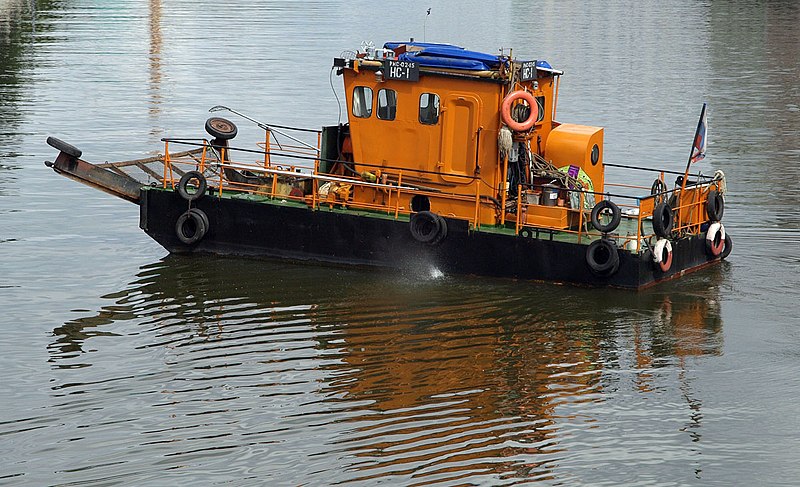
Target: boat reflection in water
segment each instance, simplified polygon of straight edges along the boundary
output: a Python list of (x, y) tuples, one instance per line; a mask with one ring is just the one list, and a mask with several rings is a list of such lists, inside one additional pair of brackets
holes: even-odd
[[(691, 368), (684, 363), (694, 357), (721, 354), (722, 326), (716, 286), (724, 271), (714, 268), (681, 281), (681, 294), (671, 294), (669, 286), (638, 294), (482, 279), (439, 277), (411, 271), (402, 275), (218, 258), (203, 260), (173, 256), (146, 267), (126, 289), (103, 297), (114, 302), (98, 312), (55, 328), (50, 353), (55, 372), (53, 392), (59, 397), (90, 394), (92, 406), (88, 419), (102, 423), (117, 401), (125, 400), (130, 409), (123, 421), (135, 424), (141, 433), (118, 440), (127, 445), (158, 445), (167, 465), (177, 465), (189, 458), (210, 470), (216, 466), (250, 472), (262, 479), (279, 474), (298, 482), (333, 482), (389, 477), (400, 482), (466, 479), (482, 483), (514, 479), (573, 479), (581, 464), (588, 470), (615, 460), (584, 447), (597, 441), (601, 451), (685, 460), (701, 437), (702, 403), (693, 391)], [(148, 472), (153, 455), (94, 459), (99, 464), (123, 461)], [(110, 382), (125, 390), (118, 397), (111, 387), (97, 387)], [(631, 430), (643, 441), (624, 443)], [(91, 438), (91, 426), (79, 434)]]

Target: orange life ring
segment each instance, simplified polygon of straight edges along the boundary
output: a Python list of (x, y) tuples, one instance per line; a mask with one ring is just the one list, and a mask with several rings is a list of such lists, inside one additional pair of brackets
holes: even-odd
[[(509, 93), (504, 99), (501, 106), (501, 120), (512, 130), (518, 132), (524, 132), (529, 130), (534, 124), (538, 117), (538, 106), (532, 94), (526, 91), (520, 90)], [(516, 122), (511, 115), (512, 104), (519, 99), (526, 101), (531, 109), (528, 118), (523, 122)]]

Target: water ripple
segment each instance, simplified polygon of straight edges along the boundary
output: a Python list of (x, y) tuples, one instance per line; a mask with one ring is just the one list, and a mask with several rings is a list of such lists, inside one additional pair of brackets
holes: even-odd
[[(793, 451), (799, 313), (794, 305), (800, 262), (792, 251), (800, 234), (797, 30), (800, 11), (791, 1), (753, 8), (747, 2), (660, 4), (641, 9), (627, 1), (584, 6), (562, 1), (524, 15), (518, 1), (487, 6), (473, 1), (432, 7), (412, 2), (400, 14), (362, 2), (208, 2), (204, 1), (38, 2), (0, 0), (0, 263), (0, 296), (6, 303), (0, 345), (4, 352), (0, 433), (0, 483), (32, 485), (194, 484), (289, 485), (375, 484), (410, 485), (676, 485), (757, 483), (798, 484)], [(638, 294), (444, 275), (433, 268), (410, 269), (403, 273), (297, 266), (257, 260), (170, 257), (138, 231), (131, 207), (53, 176), (40, 162), (54, 156), (42, 141), (50, 132), (79, 144), (87, 156), (117, 160), (161, 150), (160, 137), (200, 128), (208, 107), (222, 102), (266, 121), (311, 126), (334, 123), (338, 107), (329, 87), (330, 58), (366, 39), (417, 36), (424, 23), (428, 37), (486, 51), (513, 44), (532, 59), (547, 58), (568, 72), (560, 88), (559, 119), (604, 126), (607, 161), (681, 169), (699, 103), (708, 99), (712, 110), (709, 158), (697, 166), (705, 172), (723, 169), (728, 177), (725, 223), (737, 246), (730, 261)], [(241, 123), (239, 137), (261, 136), (253, 126)], [(298, 98), (298, 73), (303, 73), (303, 96)], [(609, 169), (609, 180), (626, 177)]]
[[(149, 482), (153, 466), (167, 476), (177, 464), (198, 465), (261, 479), (275, 478), (278, 472), (253, 461), (270, 457), (270, 465), (284, 464), (299, 482), (335, 484), (389, 481), (411, 485), (487, 482), (498, 485), (561, 478), (575, 451), (602, 441), (608, 449), (621, 444), (605, 425), (601, 436), (591, 433), (609, 415), (638, 425), (652, 416), (636, 404), (653, 394), (671, 392), (676, 357), (714, 353), (718, 328), (707, 295), (600, 293), (578, 290), (565, 298), (561, 289), (539, 285), (516, 286), (513, 282), (443, 278), (421, 284), (407, 277), (301, 267), (223, 259), (206, 259), (204, 272), (196, 272), (193, 258), (172, 257), (144, 268), (125, 289), (105, 296), (110, 302), (97, 312), (55, 327), (50, 351), (52, 368), (63, 371), (50, 386), (51, 404), (39, 414), (0, 424), (0, 435), (46, 435), (82, 447), (86, 459), (53, 464), (59, 475), (99, 483), (124, 478)], [(652, 432), (625, 432), (627, 445), (638, 451), (637, 461), (671, 447), (682, 457), (681, 432), (665, 436), (663, 425)], [(541, 308), (529, 300), (532, 292), (555, 301), (583, 298), (594, 311), (561, 313), (558, 307)], [(680, 404), (661, 403), (654, 410), (670, 414), (689, 428), (704, 421), (703, 414), (691, 415)], [(609, 403), (610, 394), (624, 391), (641, 398), (632, 402)], [(23, 447), (33, 455), (46, 453), (34, 442)], [(125, 363), (107, 360), (121, 352), (129, 356)], [(54, 425), (49, 410), (59, 411), (60, 423)], [(130, 455), (144, 449), (156, 457)], [(592, 462), (604, 463), (603, 455), (591, 455)], [(695, 322), (695, 328), (674, 328)], [(235, 284), (247, 282), (246, 292)]]

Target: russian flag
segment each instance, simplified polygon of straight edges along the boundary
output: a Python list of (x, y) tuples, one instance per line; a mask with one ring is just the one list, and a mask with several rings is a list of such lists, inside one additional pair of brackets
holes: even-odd
[(704, 158), (705, 156), (707, 145), (707, 109), (706, 111), (707, 104), (704, 102), (694, 139), (692, 150), (690, 157), (690, 163), (694, 163)]

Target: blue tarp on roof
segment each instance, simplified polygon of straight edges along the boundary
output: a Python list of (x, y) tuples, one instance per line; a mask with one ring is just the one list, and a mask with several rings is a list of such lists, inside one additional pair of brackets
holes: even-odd
[(420, 47), (449, 47), (455, 49), (464, 50), (464, 48), (459, 46), (443, 43), (437, 43), (415, 42), (388, 42), (384, 44), (384, 48), (394, 50), (398, 47), (402, 45)]
[(501, 60), (499, 56), (466, 50), (463, 47), (447, 44), (409, 42), (388, 42), (383, 47), (394, 50), (399, 46), (404, 45), (423, 48), (422, 50), (403, 53), (398, 58), (405, 61), (416, 61), (422, 66), (441, 67), (472, 70), (485, 70), (496, 69), (500, 64)]
[[(398, 46), (412, 46), (422, 50), (408, 51), (398, 56), (400, 60), (418, 62), (421, 66), (438, 67), (480, 71), (497, 69), (502, 62), (507, 62), (509, 58), (490, 54), (467, 50), (459, 46), (441, 43), (409, 42), (388, 42), (383, 45), (385, 49), (397, 50)], [(551, 70), (551, 66), (547, 61), (537, 60), (536, 67)]]

